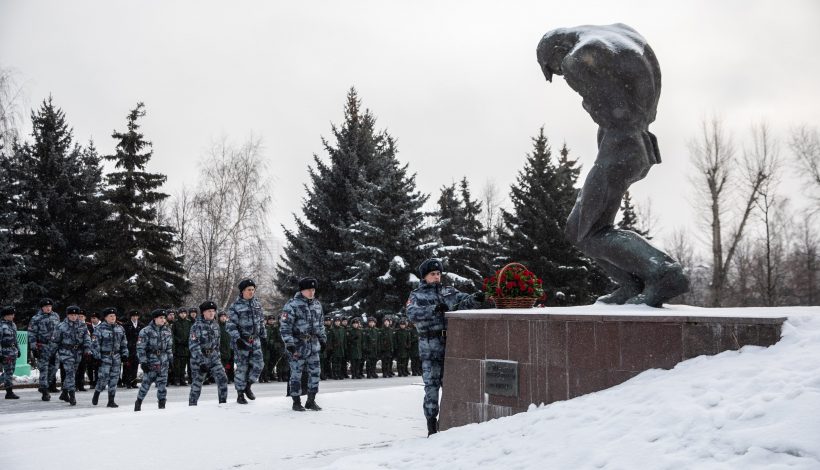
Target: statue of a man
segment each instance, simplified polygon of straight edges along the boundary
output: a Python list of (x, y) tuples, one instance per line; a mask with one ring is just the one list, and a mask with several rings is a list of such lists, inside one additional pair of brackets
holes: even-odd
[(619, 286), (617, 290), (597, 300), (608, 303), (642, 303), (659, 308), (663, 302), (688, 291), (688, 282), (679, 263), (634, 232), (615, 228), (614, 223), (622, 199), (631, 184), (644, 178), (653, 164), (661, 163), (657, 139), (647, 128), (655, 119), (661, 84), (660, 68), (654, 53), (643, 37), (630, 27), (622, 24), (606, 26), (581, 26), (550, 31), (541, 40), (537, 49), (537, 58), (546, 79), (551, 82), (554, 74), (563, 76), (570, 87), (582, 95), (584, 108), (599, 127), (597, 135), (598, 153), (567, 222), (566, 233), (570, 240), (582, 251), (593, 258)]

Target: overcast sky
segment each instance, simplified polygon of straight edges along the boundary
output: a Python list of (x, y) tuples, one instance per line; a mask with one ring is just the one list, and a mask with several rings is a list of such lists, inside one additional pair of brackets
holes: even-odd
[(398, 139), (399, 156), (416, 174), (420, 189), (437, 197), (439, 188), (466, 175), (477, 192), (491, 178), (506, 194), (531, 147), (531, 138), (543, 124), (555, 150), (565, 141), (587, 170), (595, 160), (595, 125), (580, 106), (581, 100), (559, 76), (548, 85), (536, 64), (535, 49), (542, 34), (556, 27), (623, 22), (637, 29), (654, 49), (661, 65), (663, 85), (656, 123), (650, 128), (657, 136), (664, 161), (631, 190), (638, 204), (651, 200), (661, 238), (676, 226), (694, 225), (688, 142), (695, 136), (704, 117), (720, 112), (739, 145), (746, 141), (750, 124), (766, 119), (777, 137), (784, 140), (789, 127), (803, 123), (820, 125), (820, 2), (816, 1), (502, 1), (324, 1), (320, 2), (20, 1), (0, 0), (0, 66), (13, 69), (25, 90), (28, 110), (51, 93), (82, 143), (92, 137), (101, 153), (113, 152), (112, 129), (124, 129), (125, 115), (139, 101), (145, 101), (148, 114), (142, 122), (146, 136), (155, 146), (150, 169), (169, 175), (166, 191), (173, 194), (185, 183), (194, 185), (197, 163), (210, 143), (225, 136), (239, 144), (251, 134), (262, 137), (275, 179), (271, 226), (292, 225), (291, 212), (298, 212), (313, 153), (322, 154), (321, 136), (330, 136), (330, 123), (341, 123), (346, 90), (355, 85), (365, 106), (377, 116), (378, 124)]

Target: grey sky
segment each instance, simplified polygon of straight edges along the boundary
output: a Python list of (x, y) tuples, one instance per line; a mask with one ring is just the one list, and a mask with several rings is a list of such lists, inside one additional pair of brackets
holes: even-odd
[(420, 189), (437, 197), (439, 187), (467, 175), (477, 192), (492, 177), (505, 194), (531, 147), (530, 138), (543, 123), (555, 151), (565, 140), (587, 170), (595, 158), (595, 125), (581, 108), (580, 99), (559, 76), (547, 85), (535, 60), (535, 48), (542, 34), (555, 27), (623, 22), (637, 29), (657, 52), (663, 75), (663, 89), (656, 123), (651, 128), (658, 137), (664, 162), (632, 189), (638, 204), (650, 199), (663, 230), (692, 223), (689, 153), (686, 146), (708, 114), (719, 111), (741, 144), (751, 124), (765, 118), (781, 139), (790, 126), (801, 123), (820, 124), (820, 1), (635, 1), (629, 2), (503, 1), (390, 1), (226, 2), (0, 1), (0, 66), (13, 68), (26, 90), (30, 109), (50, 93), (65, 112), (80, 142), (92, 137), (101, 153), (112, 152), (111, 130), (123, 128), (126, 114), (140, 100), (147, 104), (144, 131), (155, 147), (151, 169), (168, 175), (167, 191), (174, 193), (184, 182), (193, 185), (197, 161), (211, 142), (225, 136), (238, 143), (252, 134), (262, 137), (276, 180), (271, 226), (292, 225), (290, 212), (298, 212), (313, 152), (322, 154), (320, 136), (330, 136), (330, 123), (340, 123), (346, 90), (353, 84), (382, 127), (398, 138), (400, 156), (416, 173)]

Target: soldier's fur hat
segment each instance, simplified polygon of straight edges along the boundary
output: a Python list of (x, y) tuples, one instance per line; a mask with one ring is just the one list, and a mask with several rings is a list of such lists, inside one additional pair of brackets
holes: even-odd
[(161, 309), (156, 309), (151, 312), (151, 315), (153, 319), (155, 319), (159, 317), (167, 317), (167, 311), (164, 309), (159, 308)]
[(419, 274), (422, 279), (430, 272), (435, 271), (443, 272), (443, 266), (440, 260), (435, 258), (431, 258), (426, 260), (422, 262), (418, 269)]
[(318, 288), (318, 283), (316, 279), (310, 277), (306, 277), (299, 280), (298, 285), (299, 290), (314, 289)]
[(11, 306), (4, 306), (0, 312), (0, 317), (4, 317), (8, 315), (15, 315), (16, 311), (15, 307)]
[(109, 307), (102, 310), (102, 316), (103, 318), (109, 315), (110, 314), (115, 314), (117, 313), (116, 308), (112, 307)]
[[(215, 302), (208, 300), (199, 305), (199, 309), (202, 313), (203, 312), (210, 309), (217, 310), (217, 306)], [(196, 310), (192, 309), (190, 310), (194, 311)]]
[(80, 306), (72, 305), (66, 309), (66, 315), (75, 314), (80, 314), (81, 312)]
[(256, 286), (255, 282), (251, 279), (250, 278), (246, 278), (239, 282), (238, 287), (240, 292), (247, 288), (251, 286), (256, 287)]
[(49, 306), (49, 305), (53, 306), (53, 301), (49, 298), (42, 298), (39, 302), (39, 307)]

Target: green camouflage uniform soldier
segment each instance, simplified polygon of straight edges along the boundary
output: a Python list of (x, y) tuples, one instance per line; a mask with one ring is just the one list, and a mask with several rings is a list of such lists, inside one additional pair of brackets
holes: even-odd
[(352, 326), (348, 332), (347, 345), (346, 350), (350, 359), (351, 369), (351, 377), (354, 379), (359, 379), (363, 378), (362, 368), (363, 364), (363, 356), (362, 352), (363, 346), (363, 333), (361, 327), (361, 321), (358, 317), (352, 319)]
[(228, 383), (233, 383), (234, 373), (233, 350), (231, 346), (231, 338), (226, 328), (228, 316), (226, 312), (222, 311), (219, 315), (218, 319), (220, 331), (220, 358), (228, 379)]
[(345, 337), (344, 342), (345, 346), (344, 357), (342, 364), (341, 370), (343, 379), (351, 378), (348, 373), (350, 361), (350, 353), (346, 346), (351, 327), (350, 327), (348, 317), (343, 316), (341, 320), (341, 325), (345, 332)]
[(272, 338), (272, 333), (274, 332), (273, 323), (276, 317), (272, 314), (266, 314), (265, 319), (266, 338), (259, 338), (262, 344), (263, 358), (263, 367), (260, 376), (260, 383), (265, 383), (269, 382), (273, 374), (271, 370), (276, 360), (276, 358), (272, 351), (273, 345)]
[(398, 375), (401, 377), (405, 377), (410, 375), (408, 368), (408, 364), (411, 346), (411, 335), (410, 331), (407, 327), (407, 322), (404, 318), (399, 321), (399, 328), (394, 332), (396, 349), (395, 354), (397, 365)]
[(376, 368), (379, 356), (380, 329), (376, 327), (376, 319), (372, 316), (368, 318), (368, 326), (363, 333), (363, 354), (366, 361), (366, 372), (367, 378), (378, 378)]
[(391, 321), (389, 318), (385, 317), (383, 321), (383, 327), (380, 333), (379, 349), (380, 353), (382, 372), (383, 378), (394, 377), (393, 368), (393, 356), (395, 348), (395, 341), (394, 332), (391, 326)]
[(346, 329), (342, 326), (340, 317), (336, 317), (333, 321), (334, 325), (329, 334), (327, 342), (331, 357), (331, 378), (335, 380), (340, 380), (344, 378), (342, 371), (345, 363)]
[[(321, 380), (325, 380), (332, 375), (331, 361), (330, 357), (330, 353), (326, 344), (322, 349), (320, 355), (321, 374), (320, 376)], [(330, 333), (332, 326), (332, 320), (330, 316), (325, 316), (323, 321), (326, 332)]]
[(176, 384), (181, 386), (186, 385), (191, 381), (190, 354), (189, 347), (189, 337), (192, 324), (188, 317), (188, 312), (184, 309), (180, 309), (177, 314), (178, 318), (174, 323), (171, 330), (173, 335), (174, 349), (174, 363), (175, 375), (177, 380)]

